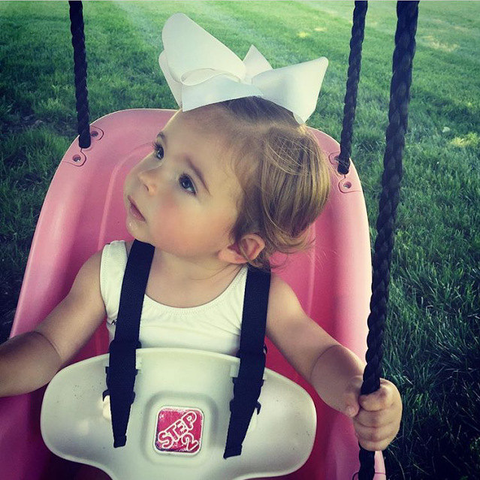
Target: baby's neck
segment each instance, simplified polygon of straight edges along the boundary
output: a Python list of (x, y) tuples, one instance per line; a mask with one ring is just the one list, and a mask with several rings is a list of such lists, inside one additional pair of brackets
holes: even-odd
[(209, 302), (219, 296), (230, 284), (238, 273), (242, 266), (218, 261), (217, 259), (186, 259), (172, 256), (156, 249), (152, 265), (146, 293), (149, 297), (158, 302), (166, 305), (183, 308), (198, 306)]

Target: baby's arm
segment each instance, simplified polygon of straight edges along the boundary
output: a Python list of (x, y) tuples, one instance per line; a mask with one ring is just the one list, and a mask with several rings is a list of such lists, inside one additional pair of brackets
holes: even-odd
[(49, 382), (60, 368), (70, 360), (87, 342), (105, 317), (105, 310), (100, 291), (100, 266), (101, 252), (97, 252), (81, 268), (69, 293), (61, 303), (57, 306), (35, 330), (15, 337), (0, 346), (0, 397), (20, 394), (29, 392), (39, 388)]
[(375, 451), (385, 449), (398, 432), (401, 418), (402, 405), (398, 391), (392, 383), (382, 379), (380, 390), (368, 396), (360, 396), (364, 363), (348, 349), (341, 345), (305, 314), (291, 288), (277, 276), (272, 276), (267, 323), (267, 335), (291, 364), (315, 389), (320, 396), (328, 405), (352, 418), (359, 442), (365, 449)]

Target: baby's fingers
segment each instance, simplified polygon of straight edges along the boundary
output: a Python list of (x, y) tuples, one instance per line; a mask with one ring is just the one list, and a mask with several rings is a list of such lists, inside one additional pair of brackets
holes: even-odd
[(354, 423), (356, 435), (361, 446), (368, 451), (384, 451), (395, 437), (398, 431), (396, 421), (380, 427), (367, 427), (356, 422)]
[(402, 412), (402, 404), (399, 392), (395, 386), (386, 380), (381, 378), (380, 389), (368, 395), (363, 395), (359, 397), (360, 411), (353, 420), (355, 429), (360, 445), (367, 450), (373, 451), (384, 450), (395, 437), (399, 430)]
[(401, 401), (399, 393), (396, 387), (392, 383), (384, 379), (380, 379), (380, 388), (376, 391), (367, 395), (360, 395), (359, 400), (360, 406), (365, 410), (370, 412), (388, 409), (388, 408), (397, 406), (401, 409)]
[(374, 411), (368, 411), (361, 408), (359, 412), (353, 420), (355, 424), (359, 424), (365, 427), (373, 427), (378, 428), (382, 427), (391, 423), (395, 423), (399, 426), (401, 418), (396, 410), (392, 408), (388, 408), (384, 410)]

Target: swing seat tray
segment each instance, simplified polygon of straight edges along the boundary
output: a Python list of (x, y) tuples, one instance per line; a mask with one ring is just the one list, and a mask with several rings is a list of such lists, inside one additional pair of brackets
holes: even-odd
[(294, 382), (269, 369), (265, 369), (264, 382), (259, 400), (261, 407), (259, 413), (254, 413), (244, 442), (241, 456), (223, 459), (225, 444), (230, 416), (229, 404), (234, 395), (232, 378), (238, 375), (239, 359), (228, 355), (185, 349), (147, 348), (137, 350), (137, 373), (135, 385), (135, 399), (131, 409), (126, 446), (114, 449), (111, 421), (102, 397), (106, 387), (105, 368), (108, 364), (108, 355), (93, 357), (65, 368), (56, 375), (46, 390), (41, 413), (41, 430), (45, 443), (53, 453), (66, 459), (94, 466), (108, 473), (113, 480), (144, 480), (160, 478), (164, 480), (235, 480), (282, 475), (295, 471), (306, 462), (313, 448), (316, 430), (316, 412), (313, 400), (305, 390)]

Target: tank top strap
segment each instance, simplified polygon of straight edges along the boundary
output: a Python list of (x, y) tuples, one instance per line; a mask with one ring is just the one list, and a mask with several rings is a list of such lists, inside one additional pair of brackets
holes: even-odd
[(119, 241), (114, 241), (104, 246), (101, 259), (100, 276), (100, 285), (101, 293), (106, 309), (108, 320), (111, 324), (112, 319), (116, 319), (118, 315), (120, 296), (122, 283), (127, 261), (126, 241), (121, 240)]

